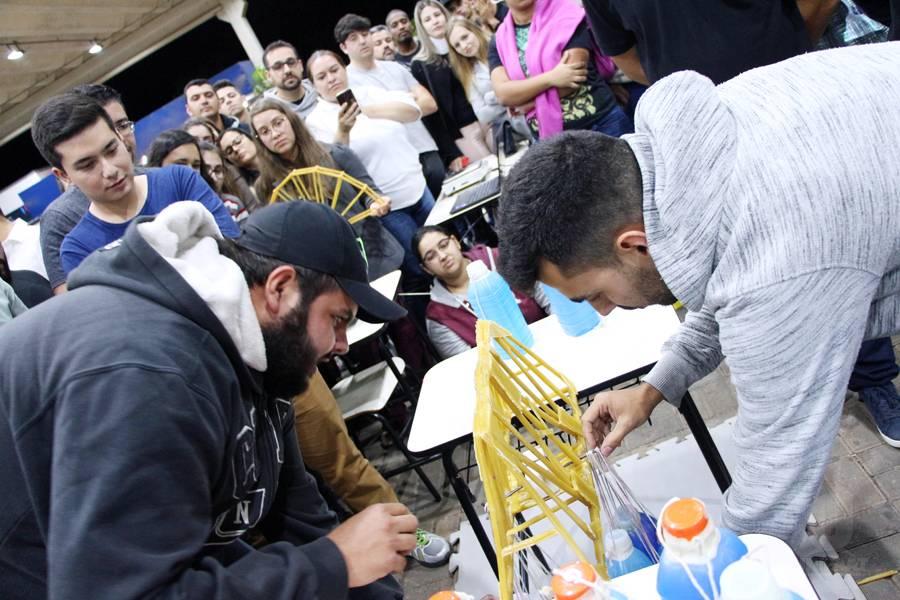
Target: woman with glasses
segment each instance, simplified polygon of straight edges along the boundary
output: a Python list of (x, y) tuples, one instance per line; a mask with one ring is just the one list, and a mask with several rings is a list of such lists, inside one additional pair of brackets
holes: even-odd
[[(454, 233), (443, 226), (426, 226), (419, 229), (413, 238), (413, 246), (423, 269), (434, 278), (430, 293), (430, 300), (426, 310), (426, 326), (430, 340), (444, 359), (476, 346), (476, 315), (467, 299), (469, 280), (466, 268), (471, 261), (480, 260), (490, 269), (496, 271), (496, 263), (499, 256), (497, 249), (482, 245), (477, 245), (467, 251), (463, 251), (461, 243)], [(533, 297), (514, 291), (515, 296), (526, 322), (530, 323), (545, 317), (549, 312), (549, 300), (537, 285)]]
[(231, 213), (236, 222), (242, 221), (259, 205), (254, 194), (247, 186), (234, 167), (226, 162), (217, 146), (212, 143), (202, 141), (198, 143), (208, 181)]
[(218, 136), (217, 144), (226, 160), (236, 167), (248, 185), (253, 185), (259, 174), (258, 148), (254, 140), (251, 136), (240, 129), (235, 128), (225, 130)]
[[(261, 147), (258, 157), (260, 175), (255, 184), (256, 194), (265, 203), (270, 203), (273, 191), (293, 170), (317, 166), (339, 170), (368, 185), (377, 193), (381, 191), (368, 173), (357, 155), (348, 146), (319, 142), (315, 139), (299, 117), (282, 102), (270, 99), (262, 99), (253, 104), (250, 114), (250, 125)], [(368, 207), (372, 208), (373, 217), (364, 219), (353, 226), (362, 239), (368, 263), (370, 279), (375, 279), (400, 267), (404, 257), (404, 248), (385, 230), (379, 219), (390, 211), (390, 199), (382, 196), (389, 201), (385, 204), (373, 204), (374, 198), (356, 201), (345, 216), (352, 217)], [(341, 185), (337, 207), (340, 213), (356, 196), (357, 191), (348, 185)], [(319, 179), (324, 185), (323, 197), (331, 199), (335, 188), (335, 180), (323, 177)], [(304, 176), (301, 180), (308, 191), (317, 187), (310, 176)]]
[(240, 215), (246, 215), (246, 210), (242, 201), (238, 198), (222, 194), (221, 187), (211, 175), (208, 166), (204, 161), (199, 142), (188, 132), (178, 129), (172, 129), (160, 133), (153, 141), (148, 151), (148, 167), (164, 167), (170, 165), (181, 165), (189, 167), (198, 173), (220, 198), (233, 218), (237, 220)]

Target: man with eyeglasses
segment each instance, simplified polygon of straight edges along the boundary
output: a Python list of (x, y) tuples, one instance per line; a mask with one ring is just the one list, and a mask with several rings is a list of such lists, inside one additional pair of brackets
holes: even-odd
[[(55, 294), (66, 291), (66, 275), (61, 265), (60, 256), (60, 247), (64, 238), (75, 226), (87, 211), (91, 201), (77, 186), (71, 185), (47, 207), (40, 217), (41, 229), (40, 233), (41, 249), (48, 279)], [(134, 131), (134, 122), (129, 119), (123, 104), (121, 96), (116, 90), (101, 84), (85, 84), (74, 87), (71, 91), (91, 97), (101, 105), (109, 116), (117, 133), (134, 162), (135, 157), (136, 141)], [(135, 165), (134, 172), (136, 176), (142, 174), (147, 170)]]
[(318, 96), (311, 82), (303, 77), (303, 63), (299, 58), (296, 48), (291, 44), (282, 40), (276, 40), (265, 48), (263, 56), (263, 63), (267, 71), (267, 76), (273, 87), (264, 92), (264, 97), (277, 99), (288, 106), (303, 119), (315, 108)]

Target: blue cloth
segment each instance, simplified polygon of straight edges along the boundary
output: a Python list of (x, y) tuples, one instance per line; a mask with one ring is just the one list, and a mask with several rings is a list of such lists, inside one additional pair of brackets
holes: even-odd
[(854, 391), (859, 391), (865, 388), (876, 387), (888, 384), (900, 373), (896, 360), (891, 338), (881, 338), (863, 341), (847, 387)]
[(435, 203), (434, 198), (426, 186), (423, 195), (417, 203), (411, 206), (397, 210), (393, 210), (381, 218), (382, 225), (396, 238), (404, 249), (403, 271), (412, 275), (424, 275), (411, 245), (414, 234), (425, 222)]
[[(147, 197), (143, 206), (137, 216), (152, 216), (157, 214), (167, 206), (178, 201), (193, 200), (200, 202), (212, 213), (223, 235), (227, 237), (238, 237), (239, 229), (227, 209), (212, 189), (193, 169), (180, 165), (172, 165), (158, 169), (147, 171)], [(74, 269), (93, 251), (121, 238), (132, 220), (121, 223), (109, 223), (98, 218), (87, 211), (80, 221), (64, 238), (60, 248), (62, 268), (67, 275)]]
[(634, 133), (634, 126), (631, 120), (625, 112), (618, 106), (614, 106), (608, 113), (592, 125), (591, 130), (605, 134), (614, 137), (620, 137), (625, 134)]

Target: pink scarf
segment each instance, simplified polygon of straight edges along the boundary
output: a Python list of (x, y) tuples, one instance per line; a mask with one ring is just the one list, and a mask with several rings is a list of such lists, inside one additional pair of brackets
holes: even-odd
[[(530, 77), (552, 70), (560, 62), (565, 47), (585, 17), (584, 9), (570, 0), (536, 0), (525, 57)], [(529, 118), (536, 115), (540, 136), (543, 140), (563, 130), (563, 118), (559, 94), (556, 88), (551, 88), (535, 97), (535, 109), (529, 113)], [(516, 80), (526, 79), (519, 60), (513, 16), (510, 11), (496, 32), (496, 46), (502, 63), (511, 79)], [(595, 47), (590, 52), (601, 77), (607, 79), (616, 71), (612, 59), (599, 53)]]

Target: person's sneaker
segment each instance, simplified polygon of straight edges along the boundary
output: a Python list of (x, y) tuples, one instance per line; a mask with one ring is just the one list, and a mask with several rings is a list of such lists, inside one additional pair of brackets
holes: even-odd
[(435, 534), (419, 528), (416, 533), (417, 539), (417, 546), (409, 556), (424, 566), (433, 568), (446, 564), (449, 560), (451, 549), (450, 545), (447, 540)]
[(888, 445), (900, 449), (900, 396), (892, 382), (881, 386), (864, 388), (859, 391), (860, 398), (864, 402), (870, 413), (881, 436)]

